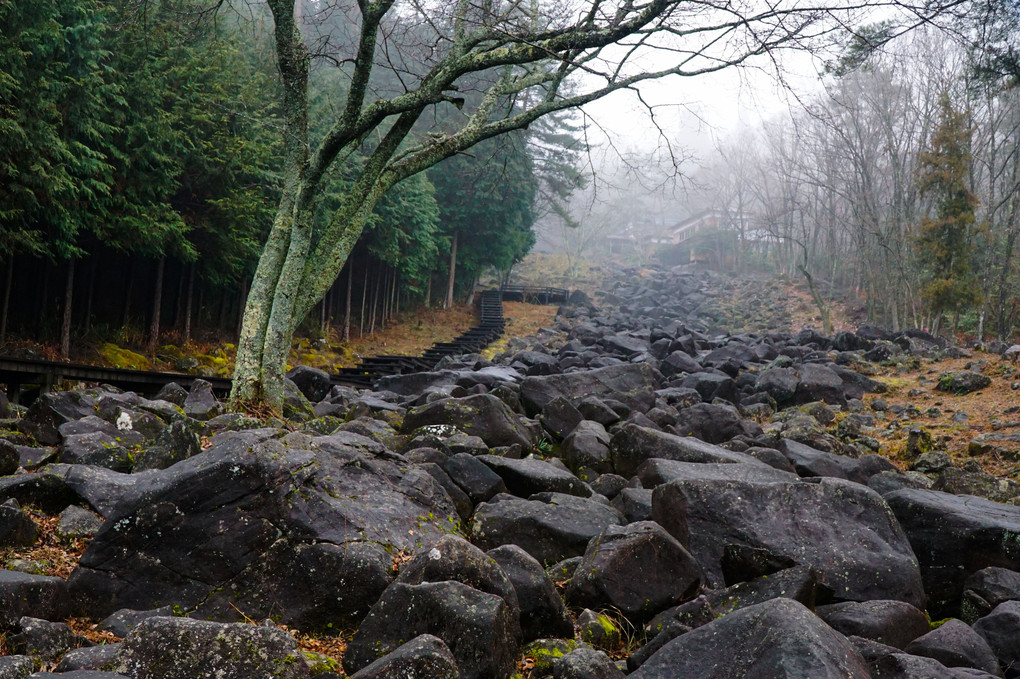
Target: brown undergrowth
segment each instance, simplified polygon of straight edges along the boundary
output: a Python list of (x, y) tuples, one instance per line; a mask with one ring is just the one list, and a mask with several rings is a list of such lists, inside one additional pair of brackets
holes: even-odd
[(13, 560), (22, 560), (35, 562), (42, 569), (42, 574), (66, 578), (76, 566), (79, 560), (91, 541), (90, 539), (66, 539), (59, 537), (56, 533), (58, 517), (48, 515), (30, 506), (21, 508), (36, 522), (40, 530), (39, 538), (34, 545), (26, 547), (12, 547), (0, 548), (0, 566), (5, 567)]

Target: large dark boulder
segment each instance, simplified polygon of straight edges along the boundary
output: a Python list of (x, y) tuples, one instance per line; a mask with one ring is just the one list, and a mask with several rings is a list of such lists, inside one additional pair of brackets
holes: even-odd
[(526, 498), (536, 493), (547, 492), (556, 492), (585, 497), (591, 496), (591, 490), (573, 474), (536, 458), (516, 459), (488, 455), (476, 458), (502, 478), (509, 493)]
[(444, 461), (442, 466), (453, 482), (465, 492), (472, 502), (478, 503), (487, 501), (497, 494), (507, 491), (506, 485), (501, 477), (482, 462), (476, 457), (467, 453), (458, 453), (451, 456)]
[(609, 445), (611, 438), (601, 423), (590, 420), (582, 420), (564, 440), (561, 447), (564, 462), (572, 469), (576, 470), (582, 468), (591, 469), (598, 473), (605, 473), (612, 470), (612, 465), (610, 459)]
[[(678, 629), (689, 630), (703, 626), (735, 611), (780, 598), (793, 599), (812, 609), (820, 593), (827, 594), (827, 590), (819, 586), (816, 572), (808, 566), (795, 566), (773, 572), (721, 589), (704, 589), (697, 597), (662, 612), (645, 625), (645, 632), (654, 638), (641, 650), (644, 657), (630, 666), (635, 667), (666, 642), (676, 636), (674, 632)], [(652, 651), (648, 652), (648, 647), (654, 647)]]
[(511, 581), (493, 558), (459, 536), (445, 535), (437, 541), (427, 550), (423, 550), (401, 567), (395, 582), (412, 585), (428, 582), (457, 581), (480, 591), (496, 595), (504, 600), (515, 620), (519, 618), (520, 608), (515, 588)]
[(964, 592), (962, 606), (962, 619), (971, 624), (977, 619), (987, 614), (1002, 602), (1013, 600), (1020, 600), (1020, 572), (994, 567), (988, 567), (980, 570), (968, 576), (964, 583)]
[(572, 638), (573, 634), (573, 623), (562, 599), (548, 575), (540, 563), (518, 546), (510, 544), (489, 550), (487, 554), (496, 562), (510, 580), (516, 593), (520, 608), (520, 623), (524, 641), (548, 637)]
[(1020, 532), (1020, 507), (1006, 505), (971, 496), (955, 495), (932, 490), (904, 489), (885, 494), (885, 498), (906, 534), (920, 563), (930, 611), (935, 618), (959, 615), (961, 597), (967, 576), (990, 565), (1020, 571), (1020, 542), (1015, 538)]
[(0, 548), (13, 547), (25, 547), (35, 543), (39, 534), (39, 527), (31, 517), (23, 511), (14, 500), (10, 500), (0, 505)]
[(901, 649), (914, 640), (930, 631), (929, 623), (926, 614), (921, 610), (904, 602), (889, 600), (875, 600), (862, 602), (844, 602), (818, 607), (815, 612), (829, 625), (846, 636), (856, 636), (868, 639)]
[(994, 679), (995, 675), (968, 668), (950, 668), (931, 658), (903, 653), (892, 652), (878, 657), (871, 665), (873, 679)]
[(155, 439), (135, 456), (132, 472), (137, 472), (149, 469), (164, 469), (175, 463), (201, 453), (200, 439), (198, 429), (192, 421), (184, 420), (177, 420), (157, 435)]
[(408, 410), (400, 432), (410, 434), (420, 427), (428, 425), (451, 425), (467, 434), (480, 437), (489, 447), (519, 445), (528, 450), (535, 444), (528, 430), (513, 411), (500, 399), (489, 394), (477, 394), (462, 398), (445, 398)]
[(294, 383), (304, 396), (312, 403), (317, 403), (328, 396), (332, 386), (329, 374), (324, 371), (306, 365), (298, 365), (287, 372), (286, 377)]
[(29, 474), (23, 474), (0, 477), (0, 503), (14, 498), (22, 505), (31, 505), (48, 513), (58, 513), (70, 505), (75, 503), (80, 499), (78, 494), (73, 490), (60, 478), (55, 474), (42, 471)]
[(628, 363), (566, 374), (528, 377), (521, 383), (521, 397), (528, 414), (534, 416), (541, 412), (550, 401), (560, 395), (577, 406), (584, 398), (607, 396), (639, 411), (646, 411), (654, 405), (654, 392), (659, 386), (653, 369), (646, 363)]
[(518, 622), (502, 597), (479, 591), (455, 580), (415, 585), (396, 583), (388, 587), (372, 608), (348, 646), (343, 658), (344, 670), (350, 675), (368, 666), (378, 658), (397, 650), (407, 640), (426, 633), (436, 636), (447, 645), (459, 668), (463, 679), (502, 679), (512, 672), (519, 642)]
[(645, 521), (622, 526), (611, 526), (590, 542), (565, 592), (565, 599), (573, 606), (598, 610), (617, 609), (635, 626), (640, 625), (662, 610), (692, 596), (702, 584), (701, 567), (684, 547), (655, 522)]
[(65, 581), (58, 577), (43, 576), (5, 570), (0, 570), (0, 631), (8, 630), (14, 627), (22, 616), (29, 616), (50, 620), (61, 620), (67, 617), (70, 612), (70, 600)]
[(706, 442), (716, 444), (725, 442), (737, 436), (757, 437), (762, 434), (762, 429), (757, 423), (742, 418), (735, 407), (713, 403), (699, 403), (680, 410), (676, 430), (683, 437), (692, 436)]
[(409, 641), (352, 675), (350, 679), (460, 679), (461, 675), (457, 667), (455, 659), (446, 645), (441, 639), (429, 634), (423, 634)]
[(711, 583), (723, 582), (722, 561), (727, 545), (762, 548), (818, 569), (820, 581), (834, 591), (836, 597), (846, 600), (895, 599), (923, 608), (924, 596), (918, 564), (904, 534), (879, 494), (863, 486), (838, 479), (821, 479), (819, 483), (791, 482), (760, 482), (700, 479), (676, 481), (658, 486), (653, 493), (653, 517), (680, 540), (685, 531), (690, 535), (689, 551), (698, 559)]
[(0, 476), (5, 476), (13, 474), (17, 471), (21, 464), (21, 458), (18, 448), (13, 444), (5, 439), (0, 439)]
[(42, 394), (32, 404), (26, 413), (18, 422), (19, 429), (44, 445), (58, 445), (62, 439), (59, 429), (60, 425), (70, 421), (77, 420), (93, 414), (99, 389), (50, 392)]
[(1020, 601), (1007, 601), (1000, 604), (989, 614), (974, 623), (973, 629), (984, 638), (996, 655), (1003, 669), (1010, 673), (1008, 676), (1015, 676), (1020, 667)]
[(616, 473), (624, 477), (632, 477), (645, 461), (653, 458), (698, 463), (744, 463), (761, 467), (767, 466), (750, 456), (736, 452), (690, 437), (684, 437), (633, 424), (626, 424), (619, 428), (613, 435), (610, 441), (610, 452), (612, 464)]
[(418, 467), (403, 468), (371, 451), (376, 444), (355, 445), (356, 435), (314, 438), (296, 434), (308, 449), (292, 448), (279, 439), (261, 439), (252, 431), (224, 438), (207, 451), (164, 470), (151, 472), (110, 515), (68, 581), (82, 610), (95, 617), (122, 608), (147, 609), (169, 604), (196, 609), (197, 616), (230, 621), (245, 615), (255, 617), (277, 616), (281, 622), (304, 630), (351, 623), (363, 616), (392, 578), (392, 553), (402, 550), (413, 554), (459, 521), (453, 503), (437, 481)]
[(586, 647), (581, 647), (553, 661), (553, 679), (623, 679), (625, 675), (604, 652)]
[(200, 420), (210, 420), (223, 412), (223, 407), (214, 394), (212, 384), (206, 380), (196, 379), (192, 384), (183, 405), (184, 412), (189, 417)]
[(757, 481), (765, 482), (772, 481), (793, 482), (798, 478), (793, 474), (764, 465), (683, 462), (658, 458), (653, 458), (648, 460), (639, 467), (635, 474), (645, 489), (652, 489), (670, 481), (703, 479)]
[(793, 402), (800, 403), (807, 403), (819, 401), (835, 405), (844, 405), (846, 401), (843, 381), (838, 374), (826, 366), (814, 363), (804, 363), (796, 367), (798, 382)]
[(904, 648), (906, 653), (935, 659), (948, 667), (968, 667), (984, 671), (997, 676), (1002, 676), (995, 653), (982, 636), (965, 623), (957, 619), (950, 619), (935, 629), (917, 638)]
[(92, 465), (123, 472), (130, 471), (133, 463), (130, 452), (118, 442), (116, 437), (106, 432), (97, 431), (88, 433), (66, 435), (60, 446), (59, 457), (60, 462), (67, 464)]
[(793, 404), (796, 394), (799, 380), (797, 374), (792, 368), (782, 367), (775, 367), (762, 371), (758, 377), (756, 385), (757, 389), (770, 395), (781, 406)]
[(275, 627), (245, 624), (223, 624), (180, 617), (154, 617), (139, 623), (127, 636), (117, 657), (115, 670), (136, 679), (195, 679), (199, 677), (215, 677), (219, 679), (250, 679), (255, 676), (288, 679), (310, 676), (309, 667), (302, 657), (293, 638), (284, 631)]
[(734, 677), (746, 679), (770, 679), (810, 677), (814, 679), (872, 679), (863, 660), (844, 637), (827, 626), (802, 604), (789, 599), (780, 598), (739, 610), (709, 624), (682, 635), (662, 647), (628, 677), (632, 679), (675, 679), (682, 676), (703, 679), (728, 679)]
[(545, 566), (570, 557), (583, 555), (590, 540), (611, 525), (621, 525), (625, 522), (622, 516), (615, 508), (594, 500), (556, 493), (547, 493), (528, 500), (502, 495), (477, 507), (473, 519), (471, 540), (485, 550), (508, 544), (516, 544)]

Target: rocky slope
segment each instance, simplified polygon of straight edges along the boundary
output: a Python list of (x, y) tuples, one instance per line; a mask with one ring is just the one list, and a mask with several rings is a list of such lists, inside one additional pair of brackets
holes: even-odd
[[(46, 395), (19, 417), (10, 412), (0, 442), (0, 664), (0, 679), (31, 676), (164, 678), (348, 676), (366, 678), (638, 677), (1020, 677), (1020, 508), (993, 499), (1012, 499), (1010, 484), (955, 465), (919, 432), (893, 462), (878, 451), (882, 430), (901, 416), (867, 396), (886, 387), (868, 376), (874, 364), (914, 356), (963, 356), (963, 352), (921, 332), (891, 334), (872, 327), (828, 337), (813, 331), (782, 332), (786, 312), (768, 283), (676, 270), (620, 276), (594, 306), (581, 294), (539, 335), (512, 341), (494, 362), (470, 355), (448, 360), (437, 372), (390, 377), (370, 392), (331, 387), (325, 374), (304, 367), (293, 370), (285, 422), (224, 413), (208, 388), (166, 389), (154, 400), (101, 387)], [(346, 639), (342, 660), (304, 651), (290, 632)], [(952, 392), (983, 388), (978, 372), (956, 371), (943, 385)], [(724, 327), (761, 329), (726, 334)]]

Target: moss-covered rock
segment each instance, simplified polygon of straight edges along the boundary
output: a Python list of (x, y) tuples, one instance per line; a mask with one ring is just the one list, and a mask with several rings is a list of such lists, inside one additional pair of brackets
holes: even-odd
[(106, 364), (112, 367), (125, 369), (144, 370), (151, 370), (151, 363), (148, 358), (140, 354), (136, 353), (112, 343), (105, 343), (99, 350), (100, 355)]

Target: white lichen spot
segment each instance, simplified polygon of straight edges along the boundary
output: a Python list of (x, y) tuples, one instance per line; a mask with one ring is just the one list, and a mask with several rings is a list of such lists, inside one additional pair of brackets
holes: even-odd
[(119, 431), (129, 431), (133, 429), (133, 422), (131, 417), (126, 411), (122, 411), (115, 422)]
[(441, 557), (441, 552), (436, 548), (432, 548), (429, 553), (428, 556), (430, 560), (439, 560)]

